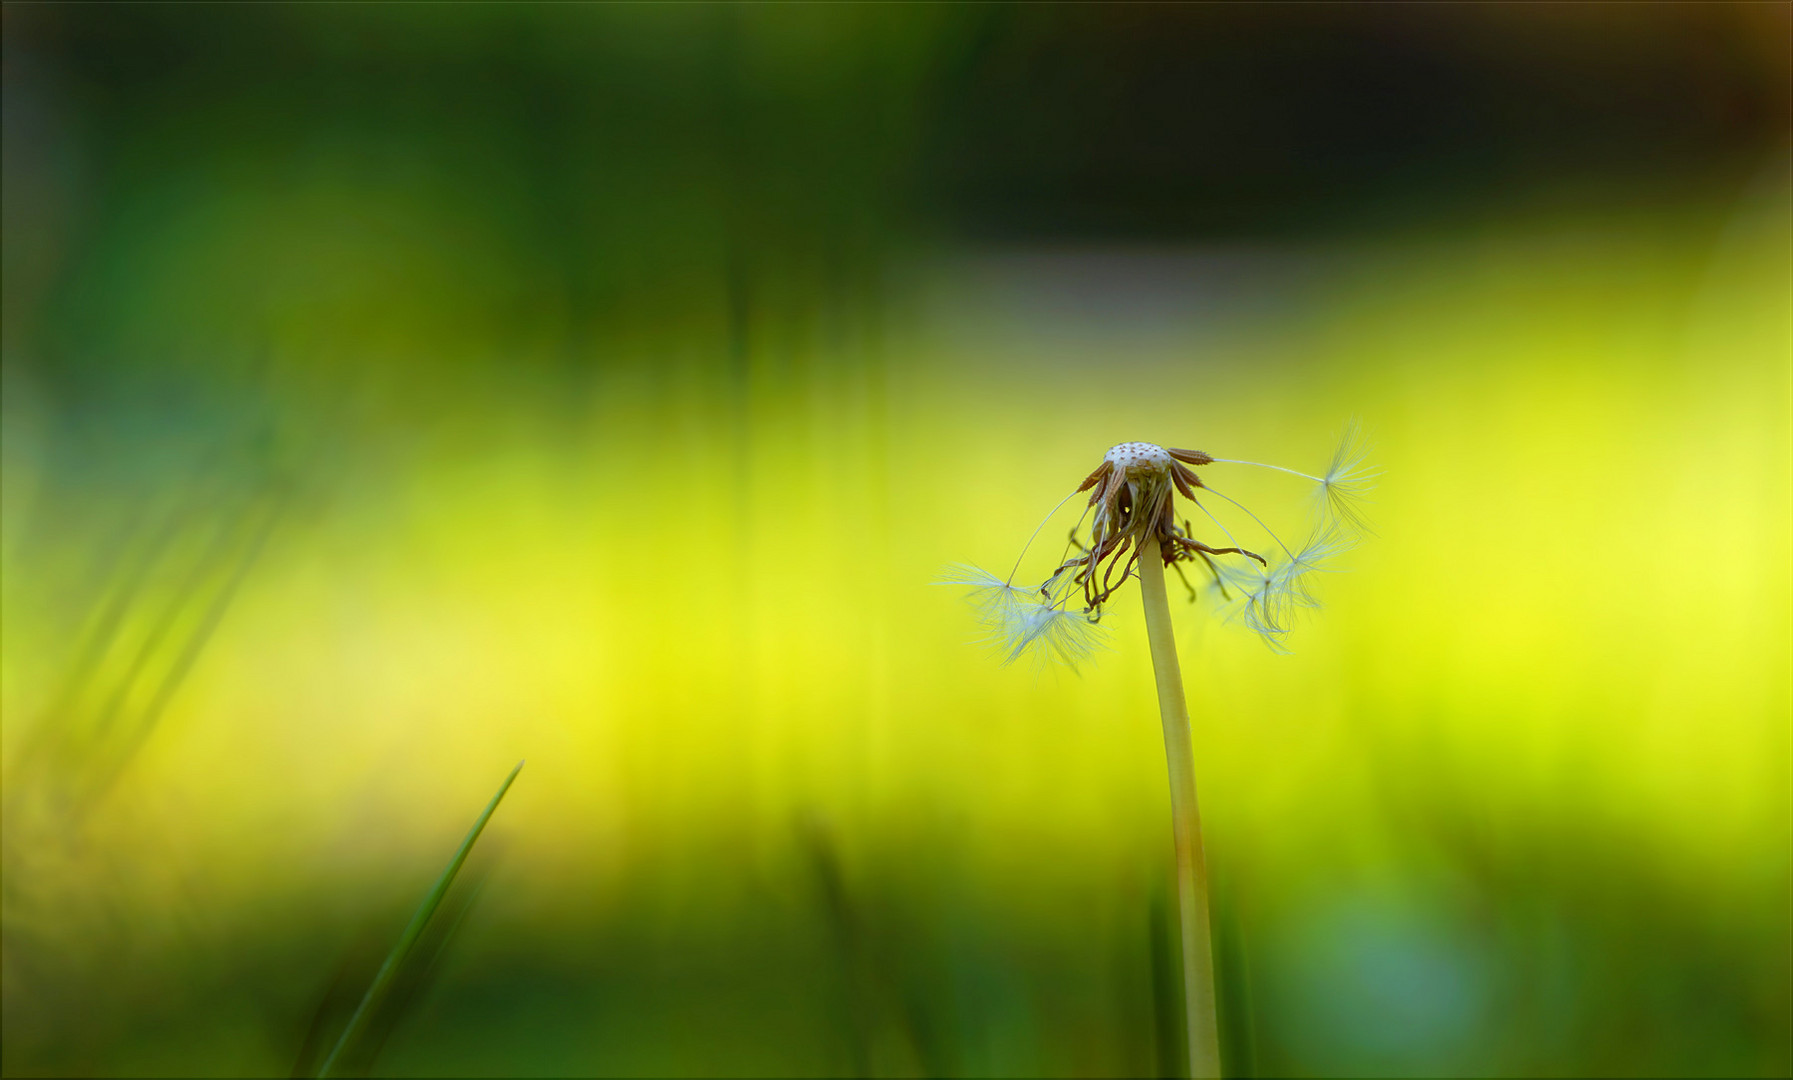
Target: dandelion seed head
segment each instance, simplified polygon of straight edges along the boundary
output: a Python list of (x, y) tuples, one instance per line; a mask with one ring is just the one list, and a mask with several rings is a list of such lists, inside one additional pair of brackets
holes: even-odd
[(1104, 462), (1133, 476), (1158, 473), (1167, 475), (1173, 463), (1171, 455), (1162, 447), (1155, 444), (1143, 442), (1125, 442), (1113, 446), (1105, 455)]
[[(1187, 562), (1206, 568), (1212, 581), (1207, 592), (1218, 611), (1254, 631), (1274, 651), (1287, 652), (1284, 641), (1295, 613), (1318, 607), (1314, 575), (1327, 572), (1366, 529), (1360, 506), (1379, 471), (1368, 467), (1359, 427), (1348, 424), (1325, 476), (1146, 442), (1114, 444), (1075, 492), (1090, 492), (1084, 516), (1072, 530), (1063, 560), (1039, 587), (1019, 587), (973, 566), (949, 567), (940, 582), (961, 586), (1006, 664), (1027, 657), (1075, 665), (1089, 658), (1102, 641), (1100, 622), (1106, 603), (1135, 573), (1141, 558), (1161, 559), (1167, 567)], [(1249, 465), (1280, 471), (1314, 483), (1320, 504), (1319, 524), (1299, 550), (1287, 546), (1251, 509), (1206, 485), (1194, 470), (1213, 465)], [(1275, 562), (1244, 548), (1206, 502), (1203, 492), (1225, 502), (1270, 533)], [(1194, 505), (1225, 538), (1225, 548), (1198, 541), (1187, 517), (1179, 524), (1178, 497)], [(1087, 539), (1078, 539), (1087, 517)]]

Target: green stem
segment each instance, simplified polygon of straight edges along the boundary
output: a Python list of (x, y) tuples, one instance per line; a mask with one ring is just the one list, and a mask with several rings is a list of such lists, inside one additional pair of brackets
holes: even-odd
[(368, 1023), (400, 967), (446, 895), (458, 872), (487, 823), (525, 763), (518, 762), (466, 836), (452, 860), (421, 903), (398, 941), (389, 953), (344, 1030), (316, 1074), (320, 1078), (329, 1076), (338, 1065), (340, 1057)]
[(1156, 557), (1156, 544), (1148, 540), (1137, 564), (1164, 735), (1171, 798), (1182, 947), (1183, 976), (1190, 1073), (1195, 1080), (1220, 1077), (1214, 972), (1210, 927), (1207, 872), (1203, 850), (1188, 711), (1177, 657), (1161, 557)]

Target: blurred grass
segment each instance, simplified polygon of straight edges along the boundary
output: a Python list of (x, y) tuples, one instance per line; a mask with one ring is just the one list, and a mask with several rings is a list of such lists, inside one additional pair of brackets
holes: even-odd
[[(1000, 566), (1110, 443), (1138, 437), (1312, 468), (1347, 415), (1364, 417), (1386, 471), (1368, 542), (1282, 658), (1194, 609), (1180, 623), (1221, 921), (1229, 1061), (1258, 1075), (1783, 1074), (1788, 1070), (1788, 191), (1784, 158), (1757, 165), (1753, 189), (1711, 181), (1612, 202), (1504, 203), (1448, 221), (1270, 241), (964, 242), (900, 224), (931, 71), (975, 56), (980, 25), (851, 9), (825, 16), (692, 14), (691, 34), (627, 29), (634, 8), (575, 11), (583, 31), (511, 14), (358, 8), (355, 29), (281, 9), (292, 36), (232, 64), (178, 66), (153, 92), (102, 108), (33, 68), (9, 67), (8, 108), (41, 107), (53, 139), (7, 155), (9, 205), (31, 191), (41, 259), (8, 234), (0, 664), (5, 797), (4, 1070), (9, 1075), (283, 1074), (333, 984), (372, 965), (354, 943), (387, 940), (504, 754), (534, 763), (489, 838), (507, 852), (380, 1053), (390, 1075), (1144, 1075), (1168, 1062), (1161, 964), (1166, 802), (1143, 635), (1120, 603), (1113, 651), (1081, 677), (996, 668), (954, 596), (927, 583), (949, 561)], [(1299, 533), (1302, 493), (1277, 477), (1213, 473), (1214, 484)], [(168, 14), (142, 18), (147, 65), (188, 25)], [(63, 23), (70, 56), (108, 56), (103, 25)]]

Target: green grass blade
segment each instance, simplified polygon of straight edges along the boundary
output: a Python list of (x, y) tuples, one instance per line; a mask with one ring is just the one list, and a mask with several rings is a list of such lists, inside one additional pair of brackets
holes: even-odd
[(521, 761), (513, 769), (472, 827), (448, 866), (425, 897), (397, 942), (386, 958), (339, 1038), (316, 1074), (322, 1078), (330, 1075), (344, 1052), (367, 1025), (393, 979), (439, 906), (484, 828), (523, 766)]

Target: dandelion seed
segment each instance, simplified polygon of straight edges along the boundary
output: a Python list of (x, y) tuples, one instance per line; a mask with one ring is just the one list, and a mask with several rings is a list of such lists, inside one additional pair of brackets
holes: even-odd
[(1228, 563), (1217, 567), (1216, 583), (1210, 587), (1215, 609), (1223, 620), (1240, 624), (1258, 635), (1263, 643), (1273, 651), (1283, 653), (1289, 651), (1283, 640), (1289, 631), (1290, 615), (1294, 606), (1288, 587), (1288, 576), (1251, 564)]
[(966, 600), (978, 614), (979, 620), (987, 625), (1001, 624), (1016, 607), (1034, 602), (1034, 590), (1016, 587), (977, 566), (969, 564), (954, 564), (944, 569), (934, 584), (964, 587)]
[(1362, 433), (1360, 424), (1354, 420), (1346, 424), (1328, 468), (1315, 494), (1316, 500), (1323, 501), (1333, 521), (1347, 525), (1361, 532), (1372, 532), (1363, 514), (1363, 506), (1381, 473), (1380, 469), (1366, 465), (1370, 448)]
[(1002, 654), (1005, 666), (1028, 657), (1041, 667), (1055, 659), (1075, 670), (1102, 645), (1107, 630), (1078, 613), (1042, 603), (1020, 605), (1011, 611), (1005, 621), (991, 627), (990, 643)]
[(1312, 495), (1319, 518), (1327, 525), (1372, 533), (1364, 513), (1364, 505), (1382, 470), (1366, 465), (1369, 449), (1358, 421), (1352, 420), (1345, 425), (1326, 472), (1322, 477), (1279, 466), (1240, 459), (1213, 459), (1216, 463), (1249, 465), (1281, 472), (1308, 480), (1315, 484)]
[(1208, 588), (1214, 604), (1224, 619), (1240, 623), (1257, 634), (1266, 646), (1277, 652), (1289, 652), (1285, 642), (1297, 611), (1319, 608), (1312, 574), (1336, 572), (1335, 560), (1355, 546), (1357, 538), (1336, 528), (1328, 527), (1317, 529), (1302, 548), (1268, 567), (1249, 564), (1228, 563), (1217, 568), (1214, 583)]
[(1317, 529), (1299, 552), (1295, 553), (1281, 569), (1285, 579), (1285, 585), (1300, 606), (1311, 608), (1319, 606), (1311, 591), (1310, 576), (1316, 573), (1331, 573), (1337, 571), (1334, 561), (1354, 548), (1357, 543), (1357, 537), (1335, 526)]
[(1042, 664), (1055, 659), (1075, 669), (1102, 644), (1106, 631), (1077, 611), (1066, 610), (1063, 601), (1068, 591), (1060, 587), (1055, 597), (1044, 588), (1017, 587), (974, 565), (959, 564), (946, 568), (935, 584), (961, 586), (985, 630), (983, 641), (1001, 654), (1004, 665), (1029, 657)]

